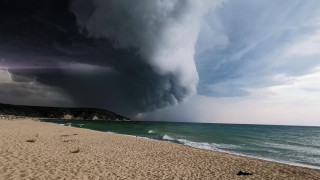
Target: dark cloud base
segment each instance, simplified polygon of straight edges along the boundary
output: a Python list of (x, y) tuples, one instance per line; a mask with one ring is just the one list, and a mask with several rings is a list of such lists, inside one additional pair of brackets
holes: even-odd
[[(14, 0), (0, 0), (0, 58), (7, 60), (0, 65), (8, 67), (12, 74), (14, 82), (20, 82), (31, 81), (36, 77), (37, 82), (46, 85), (58, 88), (70, 95), (77, 106), (102, 107), (128, 115), (146, 111), (150, 111), (180, 102), (184, 99), (185, 94), (188, 94), (187, 89), (179, 86), (176, 77), (170, 74), (164, 75), (160, 75), (153, 70), (139, 55), (139, 49), (133, 48), (118, 49), (113, 46), (114, 42), (100, 38), (89, 38), (85, 29), (78, 28), (76, 16), (69, 9), (71, 1), (63, 0), (30, 0), (26, 1)], [(35, 104), (28, 98), (21, 98), (21, 104)], [(82, 64), (94, 67), (93, 69), (87, 69), (77, 65)]]

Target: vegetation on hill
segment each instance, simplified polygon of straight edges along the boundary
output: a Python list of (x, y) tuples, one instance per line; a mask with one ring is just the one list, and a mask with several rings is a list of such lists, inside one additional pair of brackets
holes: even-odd
[(46, 118), (69, 119), (73, 119), (96, 120), (129, 120), (129, 118), (122, 116), (110, 111), (102, 109), (92, 108), (73, 108), (53, 107), (31, 106), (30, 106), (3, 104), (0, 103), (0, 115), (11, 115), (15, 116), (34, 117)]

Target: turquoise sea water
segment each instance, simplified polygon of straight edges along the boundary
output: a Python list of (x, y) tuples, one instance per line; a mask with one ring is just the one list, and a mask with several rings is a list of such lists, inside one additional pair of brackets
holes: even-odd
[(108, 122), (104, 121), (54, 120), (45, 120), (47, 121), (61, 124), (107, 132), (111, 132), (143, 137), (176, 143), (203, 149), (215, 150), (253, 157), (295, 165), (320, 169), (320, 127), (286, 126), (264, 125), (249, 125), (227, 124), (188, 123), (152, 122)]

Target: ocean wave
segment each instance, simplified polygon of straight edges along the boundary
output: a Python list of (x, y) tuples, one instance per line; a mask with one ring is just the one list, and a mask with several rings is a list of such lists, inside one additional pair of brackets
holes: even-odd
[(212, 150), (216, 150), (217, 148), (215, 144), (213, 143), (197, 142), (190, 141), (183, 139), (177, 139), (178, 142), (184, 145), (193, 147), (203, 149)]
[(227, 149), (235, 149), (239, 147), (237, 145), (227, 144), (207, 143), (209, 142), (197, 142), (191, 141), (184, 139), (177, 139), (178, 142), (184, 145), (193, 147), (202, 149), (213, 150), (218, 150), (223, 151)]
[(293, 151), (299, 153), (303, 152), (308, 154), (320, 156), (320, 152), (318, 148), (304, 147), (306, 146), (301, 145), (297, 145), (283, 144), (268, 142), (266, 142), (260, 145), (264, 145), (270, 148), (273, 148), (282, 150), (286, 150)]
[(161, 138), (164, 140), (174, 141), (175, 139), (166, 134)]
[(149, 130), (148, 133), (151, 134), (155, 132), (153, 130)]

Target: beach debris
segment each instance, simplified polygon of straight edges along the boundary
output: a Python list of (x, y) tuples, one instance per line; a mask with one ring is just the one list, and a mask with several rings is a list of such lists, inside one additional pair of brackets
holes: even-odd
[(36, 141), (35, 139), (29, 139), (25, 141), (28, 142), (32, 143)]
[(79, 142), (79, 140), (73, 139), (66, 139), (61, 142)]
[(239, 171), (237, 174), (238, 176), (245, 175), (254, 175), (251, 173)]
[(79, 153), (80, 151), (80, 149), (78, 148), (70, 152), (73, 153)]

